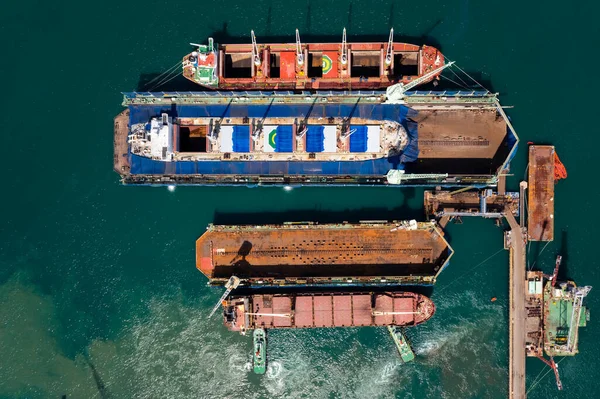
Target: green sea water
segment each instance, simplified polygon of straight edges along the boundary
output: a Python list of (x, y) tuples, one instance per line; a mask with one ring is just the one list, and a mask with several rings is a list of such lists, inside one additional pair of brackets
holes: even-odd
[[(389, 27), (395, 26), (396, 39), (433, 44), (500, 95), (523, 143), (512, 167), (509, 188), (516, 189), (526, 170), (526, 141), (554, 144), (570, 175), (556, 186), (556, 240), (547, 246), (532, 244), (529, 263), (550, 273), (556, 253), (563, 253), (563, 276), (600, 288), (597, 253), (597, 165), (600, 137), (595, 123), (599, 34), (597, 19), (600, 5), (587, 3), (504, 1), (329, 1), (115, 1), (93, 2), (22, 0), (3, 3), (0, 14), (0, 71), (2, 78), (2, 181), (0, 237), (0, 398), (180, 398), (503, 398), (508, 394), (508, 254), (502, 250), (502, 230), (488, 220), (467, 220), (461, 225), (450, 225), (446, 231), (457, 254), (432, 293), (438, 309), (434, 319), (408, 332), (417, 355), (415, 363), (402, 365), (386, 329), (322, 329), (310, 331), (272, 331), (269, 335), (269, 370), (262, 378), (251, 373), (251, 339), (227, 332), (218, 318), (205, 318), (222, 291), (206, 286), (206, 280), (194, 267), (194, 242), (210, 222), (240, 223), (246, 221), (394, 219), (422, 218), (422, 190), (379, 188), (240, 188), (179, 187), (172, 193), (164, 188), (122, 187), (112, 168), (112, 118), (122, 109), (120, 92), (137, 88), (141, 77), (166, 70), (191, 48), (187, 42), (204, 42), (208, 36), (240, 42), (254, 29), (259, 41), (264, 37), (292, 38), (296, 27), (304, 37), (337, 39), (345, 26), (349, 37), (387, 38)], [(530, 398), (595, 398), (600, 390), (599, 340), (600, 292), (593, 290), (587, 300), (593, 318), (580, 335), (580, 354), (559, 363), (565, 391), (558, 394), (552, 376), (536, 358), (526, 362)]]

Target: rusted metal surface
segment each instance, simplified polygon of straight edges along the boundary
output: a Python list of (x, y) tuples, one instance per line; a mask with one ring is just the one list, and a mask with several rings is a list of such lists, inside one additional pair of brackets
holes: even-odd
[(121, 175), (128, 175), (130, 169), (127, 138), (129, 133), (129, 129), (128, 125), (129, 121), (129, 109), (126, 109), (117, 115), (114, 119), (114, 135), (113, 144), (114, 148), (113, 155), (113, 167), (115, 171)]
[(335, 293), (252, 295), (232, 298), (224, 303), (224, 322), (228, 329), (242, 332), (256, 328), (312, 328), (335, 327), (385, 326), (390, 325), (413, 326), (427, 321), (435, 312), (435, 305), (430, 299), (422, 295), (408, 292), (386, 292), (382, 293)]
[(420, 113), (414, 118), (418, 125), (419, 159), (431, 158), (442, 159), (470, 158), (489, 159), (493, 158), (507, 134), (507, 123), (498, 113), (497, 109), (474, 109), (470, 110), (440, 109), (429, 110), (416, 108)]
[(528, 211), (528, 237), (530, 241), (552, 241), (554, 237), (554, 154), (555, 150), (554, 146), (547, 146), (533, 145), (529, 147), (529, 180)]
[[(187, 54), (183, 59), (183, 76), (196, 83), (204, 85), (197, 77), (195, 67), (201, 66), (215, 68), (215, 75), (219, 77), (216, 85), (219, 89), (240, 90), (353, 89), (373, 89), (384, 88), (399, 82), (407, 84), (439, 67), (444, 65), (444, 55), (435, 48), (430, 46), (420, 46), (403, 43), (392, 43), (392, 61), (389, 65), (384, 62), (384, 54), (387, 49), (387, 43), (348, 43), (345, 55), (341, 43), (306, 43), (301, 45), (301, 52), (304, 56), (304, 63), (298, 63), (295, 43), (283, 44), (257, 44), (259, 59), (258, 64), (253, 64), (252, 45), (248, 44), (225, 44), (218, 46), (215, 52), (206, 53), (202, 60), (196, 59), (195, 52)], [(343, 53), (347, 58), (347, 63), (342, 62)], [(372, 70), (366, 75), (365, 68)], [(207, 88), (216, 88), (211, 83)], [(374, 77), (373, 70), (377, 70)]]
[(399, 280), (432, 283), (434, 278), (446, 263), (451, 253), (451, 249), (439, 230), (431, 223), (414, 223), (410, 228), (407, 222), (390, 223), (273, 225), (263, 226), (209, 226), (208, 230), (196, 243), (196, 267), (208, 277), (211, 283), (222, 284), (233, 274), (246, 282), (269, 285), (291, 283), (297, 284), (328, 283), (339, 281), (386, 282)]
[[(476, 213), (481, 213), (482, 197), (482, 192), (478, 191), (459, 192), (455, 193), (448, 191), (424, 191), (424, 204), (426, 214), (438, 217), (444, 216), (447, 212)], [(506, 212), (511, 212), (516, 216), (519, 209), (519, 196), (515, 193), (508, 193), (501, 195), (492, 192), (491, 195), (486, 195), (485, 199), (486, 209), (487, 213), (493, 213), (502, 214)]]

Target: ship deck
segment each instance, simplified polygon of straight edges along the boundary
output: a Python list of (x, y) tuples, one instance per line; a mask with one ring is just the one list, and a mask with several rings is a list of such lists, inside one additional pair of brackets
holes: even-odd
[(398, 228), (398, 224), (386, 223), (369, 225), (309, 225), (260, 227), (212, 226), (196, 243), (196, 267), (212, 281), (225, 281), (233, 274), (245, 280), (262, 282), (283, 279), (289, 281), (326, 280), (334, 278), (355, 279), (367, 278), (391, 279), (395, 276), (435, 276), (445, 263), (451, 250), (439, 230), (432, 227), (409, 230)]
[(528, 217), (528, 237), (530, 241), (552, 241), (554, 237), (554, 157), (555, 151), (554, 146), (547, 146), (533, 145), (529, 147), (529, 178)]
[(446, 158), (461, 159), (492, 159), (495, 155), (507, 134), (507, 125), (504, 119), (500, 117), (495, 109), (461, 110), (445, 110), (441, 109), (431, 110), (421, 110), (417, 108), (419, 113), (413, 120), (419, 124), (418, 129), (419, 137), (418, 142), (420, 159), (442, 159)]
[(129, 132), (129, 120), (130, 112), (128, 108), (117, 115), (114, 119), (114, 133), (113, 144), (114, 148), (113, 157), (113, 167), (115, 171), (121, 175), (125, 175), (129, 173), (130, 169), (129, 154), (129, 146), (127, 140)]
[[(370, 293), (345, 293), (287, 294), (265, 295), (260, 294), (239, 298), (234, 298), (228, 302), (235, 307), (235, 323), (227, 326), (234, 331), (242, 331), (246, 329), (261, 328), (315, 328), (381, 326), (391, 325), (410, 326), (420, 324), (432, 317), (435, 312), (435, 306), (429, 298), (419, 294), (404, 292), (387, 292), (378, 294)], [(244, 305), (248, 304), (249, 310)]]

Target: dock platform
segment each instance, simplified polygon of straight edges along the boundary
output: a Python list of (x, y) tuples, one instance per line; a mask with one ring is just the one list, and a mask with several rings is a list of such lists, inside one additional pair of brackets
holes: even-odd
[(514, 399), (526, 398), (525, 383), (525, 369), (526, 323), (525, 290), (526, 251), (525, 236), (519, 224), (511, 212), (505, 215), (511, 229), (510, 250), (510, 284), (509, 289), (510, 293), (509, 322), (509, 398)]
[(529, 148), (529, 177), (528, 216), (528, 239), (531, 241), (552, 241), (554, 238), (554, 166), (555, 146), (549, 146), (531, 145)]

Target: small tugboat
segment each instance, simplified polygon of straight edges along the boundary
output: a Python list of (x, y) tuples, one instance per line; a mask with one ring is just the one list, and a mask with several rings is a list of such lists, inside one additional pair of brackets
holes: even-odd
[(413, 351), (408, 342), (402, 331), (401, 327), (397, 326), (388, 326), (387, 328), (395, 343), (402, 359), (404, 363), (410, 362), (414, 360), (415, 356)]
[(261, 328), (254, 329), (253, 338), (254, 343), (253, 362), (253, 367), (254, 373), (260, 375), (265, 374), (266, 370), (266, 334), (265, 330)]

